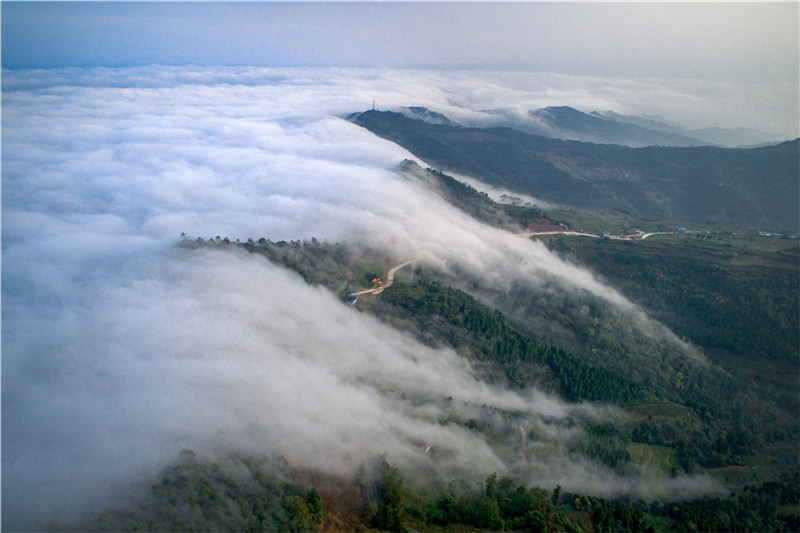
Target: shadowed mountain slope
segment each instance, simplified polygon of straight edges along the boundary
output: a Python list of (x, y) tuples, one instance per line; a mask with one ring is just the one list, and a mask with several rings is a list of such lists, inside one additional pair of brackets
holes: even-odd
[(427, 162), (439, 168), (472, 176), (487, 183), (534, 196), (549, 202), (580, 208), (627, 211), (643, 218), (718, 224), (737, 228), (797, 230), (798, 225), (800, 141), (796, 140), (769, 147), (746, 149), (726, 149), (711, 147), (657, 147), (635, 148), (559, 140), (528, 134), (509, 128), (470, 128), (436, 124), (411, 119), (399, 113), (368, 111), (351, 117), (353, 121), (380, 136), (397, 143)]

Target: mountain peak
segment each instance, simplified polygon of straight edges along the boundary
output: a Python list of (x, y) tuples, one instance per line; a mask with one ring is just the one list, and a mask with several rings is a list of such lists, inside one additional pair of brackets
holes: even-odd
[(457, 126), (458, 124), (452, 121), (447, 117), (444, 114), (434, 111), (422, 106), (409, 106), (400, 108), (400, 112), (410, 118), (421, 120), (429, 123), (438, 125)]

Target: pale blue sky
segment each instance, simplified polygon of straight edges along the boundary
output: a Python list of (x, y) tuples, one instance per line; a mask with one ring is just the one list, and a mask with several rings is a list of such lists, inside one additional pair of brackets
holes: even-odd
[(2, 63), (6, 68), (71, 66), (190, 65), (337, 66), (418, 68), (492, 68), (622, 77), (699, 78), (717, 81), (796, 81), (798, 77), (798, 4), (686, 3), (654, 4), (555, 3), (493, 4), (467, 3), (159, 3), (98, 2), (94, 3), (2, 3)]

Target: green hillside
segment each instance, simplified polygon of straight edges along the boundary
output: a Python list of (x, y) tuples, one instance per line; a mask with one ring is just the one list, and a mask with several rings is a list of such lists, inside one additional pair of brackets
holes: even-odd
[[(651, 236), (648, 240), (595, 239), (554, 235), (541, 236), (552, 250), (573, 261), (587, 266), (712, 360), (711, 366), (676, 356), (668, 344), (643, 334), (603, 300), (585, 295), (579, 297), (552, 287), (545, 296), (521, 284), (500, 296), (477, 284), (470, 290), (509, 314), (509, 320), (518, 330), (548, 343), (563, 346), (583, 360), (632, 380), (665, 400), (705, 408), (730, 421), (746, 414), (749, 429), (769, 439), (775, 432), (796, 431), (800, 374), (799, 310), (800, 244), (796, 239), (766, 238), (754, 233), (716, 228)], [(521, 208), (496, 203), (478, 191), (438, 171), (427, 172), (442, 197), (474, 217), (517, 231), (530, 220), (509, 218), (507, 211)], [(541, 216), (540, 221), (593, 225), (589, 230), (602, 234), (602, 227), (638, 226), (656, 231), (667, 223), (650, 224), (629, 215), (579, 212), (542, 211), (531, 208), (530, 216)], [(573, 332), (567, 337), (551, 333), (560, 328)], [(421, 169), (408, 163), (407, 170), (416, 176)], [(542, 324), (555, 323), (559, 327), (542, 329)], [(705, 430), (706, 437), (720, 430), (715, 428)]]
[[(692, 281), (680, 278), (681, 269), (697, 269), (703, 258), (714, 264), (715, 245), (690, 241), (620, 242), (574, 239), (562, 244), (562, 252), (607, 269), (608, 278), (653, 285), (645, 290), (655, 312), (672, 305), (672, 324), (689, 324), (706, 312), (701, 305), (679, 305), (686, 290), (699, 297), (731, 298), (740, 292), (752, 308), (746, 318), (754, 324), (754, 340), (731, 335), (740, 325), (724, 320), (718, 326), (703, 320), (685, 332), (714, 354), (746, 355), (762, 362), (747, 373), (720, 355), (709, 368), (683, 367), (680, 379), (653, 381), (645, 373), (611, 370), (518, 330), (503, 314), (447, 283), (434, 270), (405, 272), (384, 293), (359, 300), (356, 309), (373, 315), (431, 345), (449, 347), (468, 359), (485, 380), (520, 389), (535, 386), (570, 399), (617, 404), (628, 413), (620, 423), (598, 425), (571, 419), (566, 424), (584, 426), (583, 436), (568, 443), (565, 451), (575, 462), (588, 458), (615, 471), (652, 480), (682, 473), (710, 473), (729, 486), (730, 493), (686, 501), (680, 496), (651, 500), (607, 499), (529, 485), (511, 476), (490, 475), (480, 487), (451, 480), (418, 483), (414, 472), (403, 471), (377, 458), (361, 470), (357, 479), (339, 479), (282, 463), (280, 459), (234, 457), (202, 462), (187, 452), (154, 483), (133, 508), (103, 513), (98, 526), (128, 531), (231, 528), (243, 531), (440, 531), (792, 531), (800, 524), (796, 443), (796, 421), (790, 414), (789, 387), (781, 393), (748, 383), (766, 376), (765, 369), (775, 359), (797, 367), (789, 333), (797, 324), (796, 313), (777, 323), (786, 287), (768, 280), (785, 275), (796, 250), (782, 248), (776, 255), (749, 242), (738, 251), (759, 257), (760, 273), (739, 267), (754, 260), (732, 260), (730, 253)], [(364, 249), (316, 241), (273, 242), (265, 238), (238, 244), (225, 239), (185, 240), (183, 247), (246, 250), (300, 273), (308, 283), (323, 286), (343, 298), (366, 284), (367, 274), (384, 272), (395, 260)], [(501, 455), (514, 456), (522, 452), (513, 428), (525, 413), (499, 412), (497, 422), (451, 416), (439, 422), (482, 434)], [(645, 367), (651, 355), (645, 349), (635, 366)], [(676, 282), (653, 282), (671, 272)], [(612, 323), (610, 333), (625, 335)], [(760, 338), (761, 323), (770, 327)], [(532, 431), (528, 439), (543, 438)]]

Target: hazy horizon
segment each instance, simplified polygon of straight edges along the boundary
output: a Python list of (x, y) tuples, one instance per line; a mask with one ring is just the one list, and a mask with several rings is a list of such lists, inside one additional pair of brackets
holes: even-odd
[[(574, 80), (589, 80), (582, 87), (588, 95), (599, 88), (635, 94), (632, 86), (661, 86), (666, 100), (699, 98), (702, 102), (688, 111), (640, 110), (636, 113), (658, 114), (692, 128), (712, 127), (751, 127), (786, 139), (798, 137), (798, 3), (650, 3), (628, 4), (582, 3), (241, 3), (236, 2), (136, 3), (36, 3), (2, 2), (2, 62), (4, 68), (125, 67), (153, 65), (351, 68), (450, 71), (492, 71), (502, 73), (541, 73), (565, 76), (575, 88)], [(517, 88), (535, 91), (537, 80), (518, 76)], [(547, 105), (571, 105), (551, 98)], [(615, 112), (625, 112), (618, 101)]]

